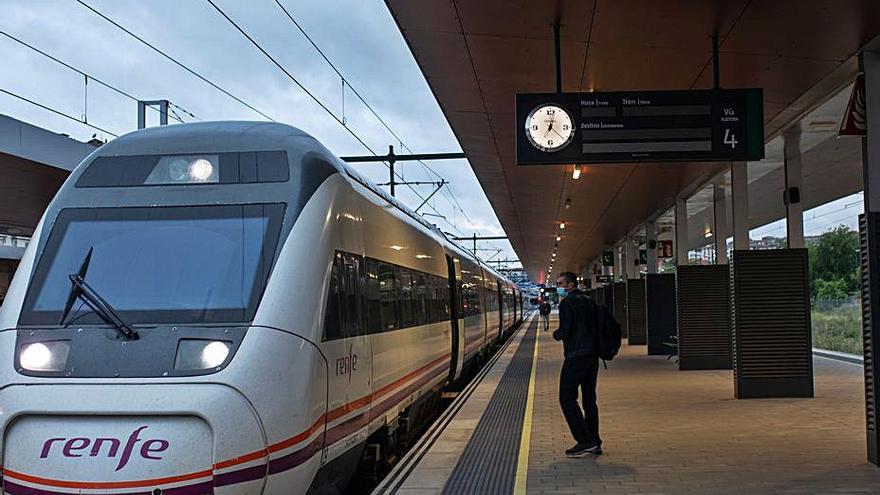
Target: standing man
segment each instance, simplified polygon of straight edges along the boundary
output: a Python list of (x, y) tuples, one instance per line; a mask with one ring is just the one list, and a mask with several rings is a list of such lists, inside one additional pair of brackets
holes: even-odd
[(545, 332), (549, 329), (549, 318), (552, 308), (548, 300), (543, 298), (539, 307), (539, 312), (542, 317)]
[[(554, 340), (563, 340), (565, 360), (561, 369), (559, 399), (561, 408), (572, 434), (576, 441), (576, 445), (565, 452), (567, 456), (577, 457), (589, 454), (602, 455), (602, 441), (599, 435), (599, 417), (596, 390), (599, 366), (597, 329), (593, 325), (595, 312), (600, 310), (584, 293), (578, 290), (575, 273), (563, 272), (557, 280), (557, 289), (564, 298), (559, 304), (559, 327), (553, 334)], [(580, 389), (583, 408), (578, 403), (578, 389)]]

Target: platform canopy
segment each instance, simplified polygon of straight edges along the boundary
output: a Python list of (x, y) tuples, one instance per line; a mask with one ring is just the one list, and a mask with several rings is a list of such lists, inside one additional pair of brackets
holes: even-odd
[(69, 174), (87, 155), (96, 149), (96, 145), (77, 141), (65, 135), (52, 132), (5, 115), (0, 114), (0, 233), (29, 236), (32, 232), (48, 204)]
[[(721, 87), (763, 87), (766, 141), (851, 82), (857, 72), (857, 51), (880, 32), (880, 10), (873, 1), (803, 0), (798, 2), (733, 0), (660, 2), (652, 0), (479, 0), (385, 0), (470, 162), (513, 246), (533, 280), (540, 280), (552, 250), (559, 220), (566, 221), (555, 270), (578, 269), (653, 215), (672, 206), (675, 195), (691, 193), (727, 166), (721, 163), (672, 163), (588, 165), (579, 180), (572, 180), (572, 166), (516, 166), (514, 98), (520, 92), (550, 92), (555, 90), (554, 19), (559, 19), (561, 30), (562, 91), (668, 90), (712, 87), (711, 35), (719, 32)], [(564, 208), (566, 198), (571, 198), (571, 209)]]

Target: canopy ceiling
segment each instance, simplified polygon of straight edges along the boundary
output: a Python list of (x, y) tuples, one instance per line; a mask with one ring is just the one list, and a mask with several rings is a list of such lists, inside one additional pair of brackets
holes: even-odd
[[(768, 138), (849, 82), (857, 70), (854, 54), (880, 31), (880, 11), (874, 1), (806, 0), (795, 2), (760, 2), (747, 0), (658, 2), (654, 0), (385, 0), (470, 162), (513, 246), (533, 280), (541, 280), (554, 243), (559, 219), (566, 222), (555, 269), (579, 269), (646, 219), (671, 205), (675, 196), (718, 174), (725, 165), (704, 163), (591, 165), (578, 181), (571, 178), (571, 166), (516, 166), (514, 100), (517, 92), (546, 92), (555, 90), (553, 19), (561, 20), (562, 91), (711, 88), (711, 35), (716, 29), (720, 36), (721, 87), (764, 87), (765, 124)], [(571, 209), (564, 210), (565, 198), (571, 198)]]

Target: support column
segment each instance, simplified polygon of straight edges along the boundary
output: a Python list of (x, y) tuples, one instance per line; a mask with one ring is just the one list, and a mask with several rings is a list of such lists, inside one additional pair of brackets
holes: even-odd
[(880, 334), (880, 254), (880, 180), (880, 53), (866, 51), (859, 55), (865, 81), (867, 136), (862, 141), (862, 148), (865, 212), (860, 218), (861, 271), (865, 385), (866, 389), (867, 445), (867, 457), (870, 462), (880, 466), (880, 418), (878, 414), (878, 400), (880, 396)]
[(657, 273), (658, 269), (657, 248), (657, 241), (656, 222), (652, 220), (645, 223), (646, 241), (646, 273), (650, 274)]
[(784, 133), (784, 168), (785, 186), (784, 199), (786, 207), (787, 243), (787, 248), (805, 248), (803, 222), (803, 208), (801, 200), (802, 186), (800, 140), (801, 134), (799, 125), (795, 125)]
[(676, 265), (688, 265), (688, 237), (687, 214), (687, 199), (678, 197), (675, 201), (675, 245)]
[(713, 187), (714, 205), (714, 236), (716, 259), (715, 265), (699, 265), (679, 266), (676, 270), (676, 291), (679, 370), (731, 369), (732, 365), (730, 294), (731, 287), (727, 253), (726, 191), (723, 185), (716, 183)]
[(639, 258), (639, 248), (638, 244), (634, 238), (631, 237), (626, 239), (626, 255), (627, 261), (626, 278), (639, 278), (640, 269)]
[(727, 239), (728, 235), (727, 222), (726, 193), (724, 186), (720, 184), (713, 185), (714, 207), (714, 220), (713, 231), (716, 257), (715, 264), (720, 265), (726, 265), (728, 262), (727, 247)]
[(614, 246), (611, 250), (612, 253), (614, 253), (614, 263), (611, 267), (611, 279), (612, 283), (617, 281), (621, 279), (620, 273), (622, 270), (620, 259), (620, 250), (618, 246)]
[(748, 223), (748, 184), (745, 163), (738, 162), (731, 165), (734, 241), (735, 248), (730, 262), (731, 306), (730, 310), (733, 348), (734, 390), (736, 398), (813, 397), (812, 346), (808, 259), (807, 249), (749, 250)]
[(750, 247), (749, 235), (748, 208), (748, 179), (746, 166), (746, 162), (732, 162), (730, 166), (731, 182), (731, 196), (732, 210), (733, 236), (734, 240), (733, 244), (734, 250), (748, 250)]

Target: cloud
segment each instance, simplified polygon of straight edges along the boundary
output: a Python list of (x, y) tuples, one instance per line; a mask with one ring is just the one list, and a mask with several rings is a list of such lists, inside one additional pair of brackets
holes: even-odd
[[(89, 4), (273, 118), (308, 131), (339, 156), (369, 154), (365, 148), (205, 2), (166, 0), (143, 2), (115, 2), (111, 0), (86, 0)], [(380, 1), (280, 0), (347, 79), (397, 134), (416, 152), (460, 151), (456, 140), (385, 5)], [(167, 98), (204, 120), (263, 119), (258, 115), (149, 49), (73, 1), (5, 0), (2, 29), (141, 99)], [(390, 143), (401, 153), (400, 144), (353, 94), (273, 1), (245, 2), (218, 0), (218, 4), (338, 117), (343, 115), (343, 92), (346, 124), (376, 152), (385, 153)], [(83, 77), (5, 38), (0, 38), (0, 53), (6, 70), (0, 76), (0, 86), (80, 118), (87, 110)], [(468, 163), (460, 159), (429, 164), (450, 183), (449, 190), (437, 194), (422, 211), (432, 212), (431, 205), (449, 221), (427, 216), (444, 230), (462, 234), (499, 235), (504, 233)], [(93, 82), (88, 85), (88, 121), (119, 135), (136, 128), (136, 103)], [(0, 94), (3, 113), (85, 141), (97, 131)], [(396, 169), (409, 181), (438, 180), (417, 163), (399, 163)], [(358, 165), (357, 169), (376, 182), (387, 182), (387, 169), (381, 164)], [(404, 187), (398, 196), (414, 208), (422, 201)], [(482, 242), (504, 248), (504, 258), (516, 258), (508, 242)], [(414, 186), (424, 198), (432, 191), (432, 186)], [(462, 213), (449, 193), (453, 193), (466, 214)]]

